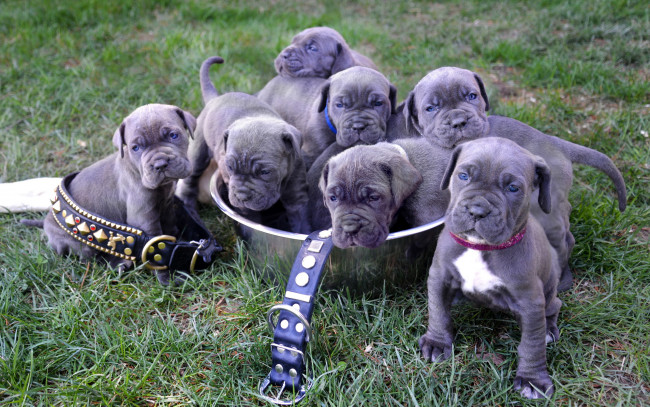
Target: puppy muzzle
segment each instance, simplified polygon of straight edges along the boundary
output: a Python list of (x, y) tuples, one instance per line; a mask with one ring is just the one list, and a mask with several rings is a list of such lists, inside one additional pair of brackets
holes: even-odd
[(451, 149), (463, 142), (479, 138), (487, 133), (487, 122), (470, 110), (458, 109), (453, 109), (441, 116), (441, 119), (434, 121), (425, 131), (425, 137), (427, 137), (437, 144), (445, 148)]
[(191, 166), (188, 159), (179, 155), (164, 151), (160, 151), (151, 154), (146, 157), (143, 157), (144, 163), (142, 167), (142, 177), (143, 185), (148, 188), (154, 189), (166, 183), (173, 182), (186, 177), (190, 175), (191, 171)]
[(279, 194), (268, 191), (259, 191), (246, 185), (239, 185), (231, 179), (229, 187), (229, 199), (231, 204), (236, 207), (242, 209), (248, 209), (254, 211), (261, 211), (270, 208), (279, 198)]
[(344, 121), (341, 129), (337, 134), (337, 143), (344, 147), (350, 147), (357, 144), (374, 144), (385, 139), (386, 133), (386, 126), (375, 120), (361, 119), (351, 120)]
[(504, 211), (500, 209), (498, 203), (491, 202), (493, 197), (484, 194), (460, 199), (451, 209), (449, 219), (450, 228), (454, 234), (479, 241), (491, 244), (499, 244), (508, 239), (512, 234), (512, 230), (508, 227)]
[(352, 246), (360, 246), (372, 248), (376, 247), (383, 242), (388, 234), (388, 229), (383, 227), (376, 222), (363, 216), (356, 214), (348, 214), (340, 217), (338, 221), (335, 219), (333, 226), (333, 241), (337, 247), (344, 248)]

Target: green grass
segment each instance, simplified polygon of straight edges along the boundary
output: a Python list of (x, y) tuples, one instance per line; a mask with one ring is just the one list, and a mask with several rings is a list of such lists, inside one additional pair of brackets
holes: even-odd
[[(577, 243), (570, 262), (576, 278), (574, 289), (560, 295), (564, 304), (558, 322), (563, 338), (548, 347), (548, 366), (557, 391), (552, 400), (534, 405), (650, 405), (650, 172), (650, 58), (649, 45), (650, 10), (644, 1), (442, 2), (390, 2), (363, 0), (353, 2), (165, 1), (2, 1), (0, 8), (0, 181), (8, 182), (40, 176), (64, 176), (112, 152), (111, 136), (124, 117), (142, 103), (172, 103), (198, 115), (202, 106), (197, 71), (204, 58), (218, 54), (227, 61), (211, 75), (219, 91), (257, 92), (274, 74), (272, 60), (297, 32), (312, 25), (329, 25), (340, 31), (353, 47), (370, 56), (397, 87), (400, 101), (421, 77), (438, 66), (455, 65), (478, 71), (486, 82), (495, 114), (509, 115), (546, 132), (600, 150), (612, 158), (625, 177), (629, 193), (628, 210), (618, 213), (610, 180), (591, 168), (576, 165), (571, 220)], [(40, 218), (42, 214), (0, 215), (0, 404), (33, 405), (266, 405), (254, 396), (259, 382), (269, 372), (271, 335), (266, 329), (265, 312), (282, 298), (283, 289), (261, 280), (228, 221), (213, 208), (203, 207), (200, 212), (227, 250), (208, 272), (197, 274), (183, 287), (164, 288), (145, 270), (137, 269), (120, 276), (102, 264), (55, 256), (39, 231), (16, 225), (21, 216)], [(311, 349), (315, 385), (304, 405), (335, 406), (450, 406), (527, 404), (513, 388), (519, 330), (512, 317), (464, 305), (453, 308), (457, 332), (453, 359), (438, 365), (426, 364), (419, 356), (417, 340), (426, 328), (426, 287), (419, 285), (357, 298), (341, 292), (320, 293), (313, 320), (318, 336)]]

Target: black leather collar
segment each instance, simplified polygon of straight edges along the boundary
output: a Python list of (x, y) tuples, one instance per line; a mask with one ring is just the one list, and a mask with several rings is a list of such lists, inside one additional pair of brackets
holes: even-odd
[(214, 253), (221, 251), (221, 247), (198, 218), (187, 210), (179, 199), (174, 196), (174, 204), (177, 226), (182, 232), (179, 237), (167, 235), (148, 236), (141, 230), (122, 223), (114, 222), (84, 209), (77, 204), (68, 191), (68, 186), (77, 173), (73, 173), (64, 177), (60, 185), (56, 188), (51, 210), (57, 224), (73, 238), (99, 251), (122, 259), (144, 263), (145, 267), (155, 270), (170, 270), (193, 271), (207, 268), (212, 262)]
[[(290, 405), (303, 399), (311, 386), (311, 380), (306, 376), (305, 361), (307, 344), (312, 339), (311, 318), (314, 308), (315, 296), (318, 290), (320, 280), (324, 270), (326, 261), (333, 247), (330, 230), (311, 233), (304, 241), (292, 267), (282, 304), (272, 307), (268, 313), (269, 326), (274, 330), (273, 342), (271, 346), (272, 360), (271, 372), (260, 386), (260, 396), (267, 401), (282, 405)], [(276, 396), (267, 395), (271, 386), (279, 388)], [(279, 313), (277, 324), (272, 321), (275, 313)], [(288, 397), (285, 392), (293, 397)]]

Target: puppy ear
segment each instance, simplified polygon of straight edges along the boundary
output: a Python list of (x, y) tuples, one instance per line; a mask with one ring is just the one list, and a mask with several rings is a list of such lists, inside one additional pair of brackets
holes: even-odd
[(486, 111), (489, 111), (489, 102), (488, 98), (483, 81), (482, 80), (478, 74), (474, 73), (474, 77), (477, 82), (478, 83), (481, 95), (484, 100), (486, 105), (485, 108)]
[(391, 104), (391, 110), (390, 114), (395, 114), (396, 112), (397, 102), (396, 104), (397, 91), (396, 87), (392, 84), (390, 84), (389, 87), (389, 100)]
[(188, 131), (191, 139), (192, 138), (193, 140), (193, 134), (197, 124), (196, 120), (193, 115), (179, 108), (176, 108), (175, 111), (177, 114), (183, 121), (185, 127)]
[(229, 130), (225, 130), (223, 134), (223, 141), (222, 146), (223, 144), (223, 150), (221, 151), (225, 152), (227, 149), (227, 142), (229, 135)]
[(541, 209), (548, 214), (552, 210), (551, 197), (551, 190), (550, 186), (551, 180), (551, 174), (550, 169), (542, 157), (537, 157), (538, 159), (535, 166), (535, 186), (539, 187), (538, 202)]
[(283, 143), (284, 143), (288, 151), (297, 155), (301, 155), (300, 154), (302, 143), (302, 134), (295, 127), (291, 126), (287, 126), (287, 128), (281, 135)]
[(324, 111), (329, 97), (330, 83), (328, 79), (321, 87), (320, 94), (321, 92), (321, 99), (319, 104), (318, 111), (320, 113)]
[(401, 156), (393, 156), (388, 161), (379, 163), (380, 170), (386, 174), (390, 181), (391, 191), (395, 205), (395, 207), (400, 207), (403, 201), (407, 198), (416, 190), (423, 180), (421, 173), (409, 162)]
[(406, 129), (409, 134), (414, 131), (421, 135), (421, 131), (419, 129), (419, 124), (417, 116), (417, 112), (415, 108), (415, 99), (414, 92), (410, 91), (404, 103), (403, 113), (405, 120)]
[(121, 158), (124, 158), (124, 150), (123, 148), (125, 144), (124, 131), (125, 133), (125, 122), (122, 122), (118, 129), (115, 132), (113, 138), (113, 143), (120, 151)]
[(339, 42), (336, 47), (337, 51), (334, 62), (331, 68), (330, 76), (336, 73), (344, 70), (354, 65), (354, 59), (351, 52), (347, 46)]
[(440, 185), (441, 190), (446, 190), (449, 186), (451, 177), (455, 169), (458, 158), (462, 150), (462, 145), (459, 145), (453, 150), (446, 169), (441, 182), (441, 187)]
[(328, 182), (328, 177), (330, 169), (329, 167), (330, 165), (330, 161), (328, 160), (325, 165), (321, 173), (319, 180), (318, 186), (322, 193), (324, 202), (326, 207), (326, 200), (325, 193), (327, 188)]

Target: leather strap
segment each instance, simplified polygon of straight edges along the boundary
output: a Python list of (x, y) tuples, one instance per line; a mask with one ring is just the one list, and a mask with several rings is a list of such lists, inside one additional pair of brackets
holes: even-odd
[(55, 220), (62, 229), (75, 239), (97, 250), (116, 257), (136, 262), (141, 261), (147, 268), (155, 270), (172, 270), (193, 271), (207, 268), (213, 261), (213, 255), (222, 249), (212, 235), (198, 218), (187, 210), (180, 199), (174, 196), (174, 207), (177, 226), (181, 232), (178, 237), (168, 235), (148, 236), (141, 230), (122, 223), (112, 221), (84, 209), (77, 204), (68, 191), (68, 186), (77, 173), (73, 173), (64, 177), (60, 185), (56, 188), (51, 209)]
[[(274, 331), (273, 342), (271, 346), (272, 365), (270, 373), (260, 387), (260, 395), (265, 399), (277, 404), (290, 404), (300, 401), (304, 396), (306, 391), (304, 377), (306, 372), (305, 365), (306, 347), (313, 334), (310, 324), (316, 296), (327, 259), (333, 247), (330, 230), (314, 232), (307, 237), (303, 243), (294, 263), (290, 274), (282, 304), (270, 308), (268, 316), (269, 324)], [(274, 398), (266, 395), (267, 388), (271, 386), (279, 386), (280, 390), (278, 396)], [(298, 395), (289, 401), (282, 399), (282, 394), (285, 390)], [(279, 313), (277, 325), (272, 321), (275, 313)]]

